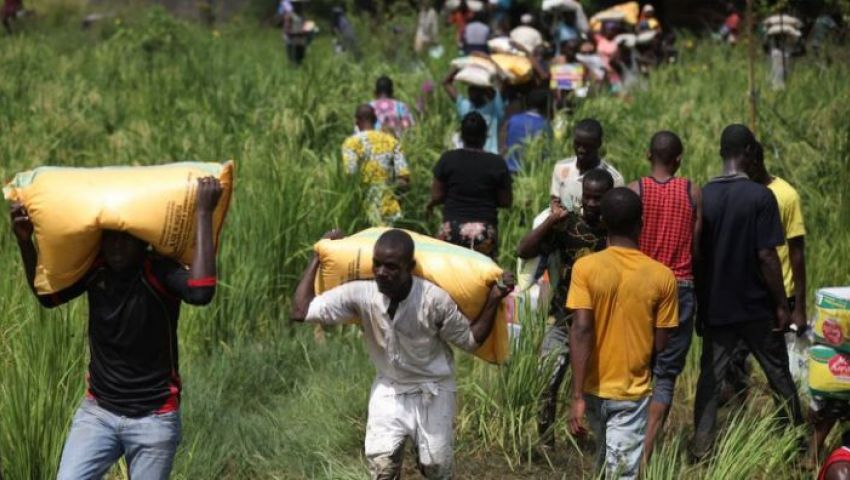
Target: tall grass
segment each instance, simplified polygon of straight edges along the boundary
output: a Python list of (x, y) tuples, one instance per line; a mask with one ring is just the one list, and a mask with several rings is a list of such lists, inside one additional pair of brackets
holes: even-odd
[[(304, 68), (295, 71), (286, 65), (279, 33), (237, 23), (216, 32), (178, 21), (155, 9), (81, 33), (69, 27), (32, 29), (2, 42), (0, 61), (12, 75), (0, 75), (0, 178), (37, 165), (153, 164), (181, 160), (236, 160), (238, 183), (220, 254), (220, 287), (214, 304), (204, 309), (184, 308), (180, 328), (185, 383), (184, 436), (173, 475), (178, 478), (362, 478), (365, 472), (362, 449), (368, 387), (373, 372), (356, 331), (331, 332), (325, 345), (314, 344), (310, 329), (289, 327), (285, 314), (289, 297), (314, 240), (332, 226), (352, 232), (364, 227), (357, 184), (342, 172), (338, 146), (352, 130), (354, 106), (369, 99), (375, 77), (385, 72), (395, 78), (399, 97), (413, 104), (422, 80), (439, 80), (449, 60), (412, 60), (402, 40), (382, 31), (363, 37), (366, 55), (360, 62), (332, 55), (327, 38), (314, 45)], [(53, 478), (64, 437), (82, 392), (86, 362), (85, 300), (51, 311), (40, 310), (25, 287), (14, 241), (0, 234), (0, 309), (0, 470), (10, 479)], [(771, 169), (798, 187), (805, 206), (810, 287), (850, 284), (841, 256), (850, 249), (850, 206), (844, 190), (850, 182), (850, 99), (846, 64), (823, 68), (813, 60), (803, 60), (785, 93), (762, 92), (759, 126)], [(646, 89), (629, 99), (595, 98), (580, 105), (574, 117), (594, 116), (605, 125), (605, 155), (630, 179), (646, 171), (644, 152), (650, 135), (661, 127), (679, 132), (687, 146), (683, 173), (702, 183), (720, 170), (717, 139), (724, 124), (745, 120), (745, 64), (743, 51), (707, 44), (682, 53), (682, 64), (654, 72)], [(568, 438), (563, 420), (557, 424), (558, 454), (548, 460), (535, 461), (537, 399), (545, 378), (536, 357), (544, 319), (528, 314), (510, 364), (497, 368), (459, 357), (458, 472), (460, 477), (513, 477), (591, 478), (586, 447)], [(683, 449), (689, 436), (699, 345), (696, 341), (680, 383), (666, 439), (649, 467), (652, 478), (756, 478), (805, 476), (787, 463), (796, 432), (773, 432), (764, 403), (768, 397), (760, 383), (751, 405), (733, 414), (713, 463), (691, 465)], [(423, 218), (433, 167), (457, 124), (451, 104), (437, 91), (426, 114), (403, 140), (414, 183), (402, 200), (406, 227), (433, 233), (437, 221)], [(515, 206), (500, 215), (500, 263), (508, 269), (515, 264), (513, 248), (546, 202), (552, 163), (571, 154), (568, 134), (547, 145), (533, 145), (515, 185)]]

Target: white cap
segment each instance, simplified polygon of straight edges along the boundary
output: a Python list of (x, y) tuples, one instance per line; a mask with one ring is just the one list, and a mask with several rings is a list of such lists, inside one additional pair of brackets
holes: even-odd
[(532, 23), (534, 19), (533, 15), (529, 13), (524, 13), (520, 18), (520, 22), (527, 25)]
[(652, 4), (645, 4), (642, 10), (644, 13), (648, 13), (656, 11), (655, 10)]
[(468, 9), (473, 12), (479, 12), (484, 10), (484, 5), (482, 1), (478, 0), (467, 0), (466, 4), (467, 4)]

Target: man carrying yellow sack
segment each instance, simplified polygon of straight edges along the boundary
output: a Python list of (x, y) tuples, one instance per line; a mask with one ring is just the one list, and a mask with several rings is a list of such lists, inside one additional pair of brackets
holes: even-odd
[(18, 241), (28, 283), (42, 305), (48, 308), (56, 307), (86, 293), (89, 306), (88, 330), (90, 351), (87, 392), (74, 417), (63, 451), (58, 474), (59, 479), (101, 478), (121, 456), (125, 457), (131, 479), (167, 479), (181, 438), (180, 404), (181, 382), (178, 363), (177, 326), (181, 301), (196, 305), (209, 304), (215, 292), (216, 278), (215, 252), (212, 215), (223, 192), (219, 181), (212, 177), (198, 179), (196, 214), (196, 245), (194, 258), (189, 270), (174, 261), (151, 255), (146, 243), (124, 232), (103, 231), (100, 254), (93, 267), (78, 281), (68, 288), (52, 294), (39, 295), (34, 287), (37, 253), (32, 239), (33, 225), (26, 210), (19, 204), (12, 204), (12, 229)]
[[(351, 281), (317, 296), (313, 293), (320, 262), (314, 255), (294, 293), (291, 320), (336, 325), (359, 318), (370, 357), (378, 372), (371, 389), (365, 443), (365, 451), (372, 479), (394, 479), (400, 476), (405, 440), (409, 437), (414, 443), (418, 466), (422, 474), (428, 479), (447, 479), (452, 477), (453, 449), (453, 424), (456, 391), (451, 344), (472, 353), (490, 334), (500, 301), (512, 291), (514, 282), (511, 273), (503, 274), (502, 283), (493, 286), (484, 306), (476, 319), (471, 321), (462, 314), (447, 292), (430, 282), (411, 274), (415, 266), (413, 240), (405, 231), (389, 230), (381, 235), (375, 243), (372, 260), (374, 280)], [(330, 231), (324, 238), (342, 239), (340, 231)]]

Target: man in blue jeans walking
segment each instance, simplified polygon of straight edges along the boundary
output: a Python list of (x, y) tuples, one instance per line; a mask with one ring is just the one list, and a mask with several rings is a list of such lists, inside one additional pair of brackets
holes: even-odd
[[(198, 180), (196, 211), (196, 248), (191, 267), (187, 269), (175, 262), (153, 255), (144, 242), (124, 232), (104, 231), (99, 257), (90, 271), (79, 281), (66, 289), (51, 295), (36, 295), (40, 303), (47, 308), (55, 307), (87, 293), (89, 308), (88, 332), (90, 351), (87, 393), (75, 415), (63, 450), (58, 476), (61, 480), (100, 479), (122, 455), (126, 459), (132, 480), (155, 480), (168, 478), (176, 450), (181, 438), (180, 401), (181, 383), (178, 364), (177, 325), (181, 302), (204, 306), (212, 300), (216, 283), (215, 249), (213, 239), (212, 214), (223, 190), (217, 179), (208, 177)], [(12, 206), (12, 228), (18, 242), (29, 286), (35, 294), (34, 282), (37, 254), (32, 239), (33, 225), (25, 209), (18, 204)]]

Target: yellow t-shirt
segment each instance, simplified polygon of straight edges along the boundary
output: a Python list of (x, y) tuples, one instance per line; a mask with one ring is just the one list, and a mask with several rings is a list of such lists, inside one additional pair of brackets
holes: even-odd
[(787, 240), (805, 235), (805, 230), (800, 198), (796, 190), (787, 182), (778, 176), (767, 186), (776, 196), (786, 241), (783, 245), (777, 247), (777, 253), (781, 262), (785, 289), (788, 297), (794, 296), (795, 286), (791, 267), (789, 251)]
[(595, 338), (588, 364), (584, 387), (584, 393), (607, 399), (622, 400), (635, 400), (647, 396), (651, 391), (650, 363), (654, 348), (654, 328), (670, 328), (678, 326), (678, 294), (676, 280), (671, 270), (638, 250), (619, 247), (609, 247), (603, 251), (580, 258), (574, 266), (566, 307), (574, 310), (588, 309), (593, 311)]

